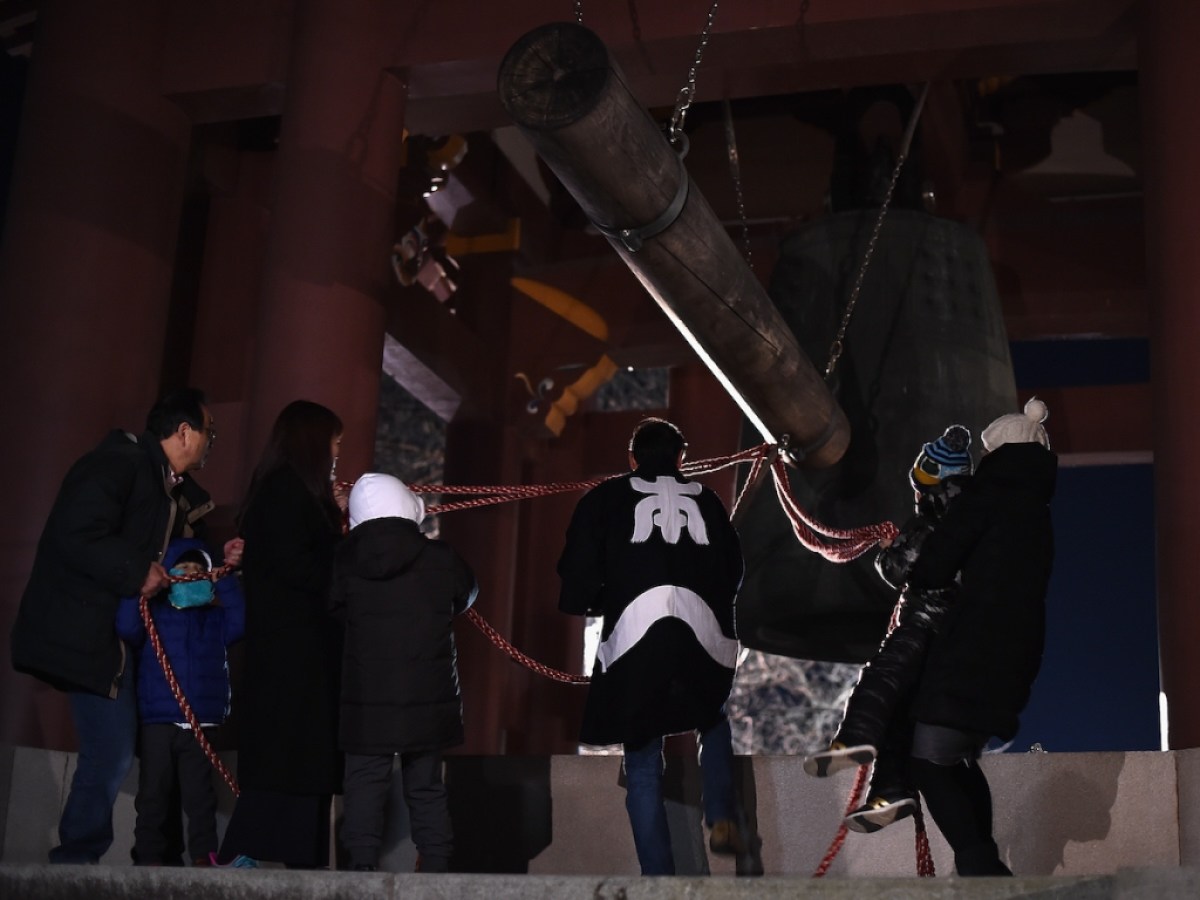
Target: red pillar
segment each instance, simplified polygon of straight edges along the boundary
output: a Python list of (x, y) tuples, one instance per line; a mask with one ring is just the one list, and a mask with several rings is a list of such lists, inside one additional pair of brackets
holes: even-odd
[(247, 456), (260, 448), (248, 448), (245, 430), (247, 389), (254, 368), (256, 333), (241, 324), (246, 318), (253, 322), (257, 314), (269, 224), (269, 189), (274, 153), (248, 152), (240, 153), (230, 194), (212, 198), (208, 211), (203, 268), (199, 285), (191, 358), (190, 382), (204, 388), (219, 438), (200, 479), (218, 506), (208, 517), (210, 540), (217, 544), (235, 531), (234, 520), (248, 481)]
[(0, 742), (66, 748), (74, 741), (62, 696), (11, 670), (7, 639), (46, 514), (68, 465), (116, 425), (140, 432), (159, 385), (174, 256), (191, 128), (186, 116), (158, 92), (166, 7), (147, 0), (121, 0), (100, 4), (84, 0), (60, 0), (39, 5), (37, 40), (25, 99), (0, 263), (0, 385), (6, 440), (0, 443), (0, 467), (8, 474), (5, 514), (0, 523)]
[(401, 32), (403, 5), (384, 0), (301, 0), (297, 3), (260, 310), (257, 323), (256, 366), (249, 395), (247, 429), (249, 458), (257, 459), (278, 410), (295, 398), (304, 398), (330, 405), (346, 423), (340, 472), (350, 479), (362, 473), (372, 462), (385, 318), (381, 299), (393, 288), (389, 257), (393, 239), (394, 196), (402, 143), (406, 86), (387, 70)]
[[(703, 363), (696, 362), (671, 369), (668, 416), (682, 431), (688, 443), (687, 461), (696, 461), (730, 455), (741, 449), (740, 440), (745, 419), (739, 407)], [(716, 491), (730, 513), (735, 499), (735, 487), (739, 473), (736, 468), (728, 468), (701, 479), (707, 486)], [(761, 440), (754, 432), (753, 441)]]
[(1162, 684), (1167, 700), (1171, 748), (1200, 747), (1200, 658), (1194, 651), (1200, 629), (1200, 588), (1194, 560), (1195, 517), (1200, 505), (1200, 470), (1195, 460), (1200, 430), (1194, 399), (1200, 391), (1200, 372), (1195, 353), (1196, 334), (1200, 334), (1200, 257), (1195, 250), (1196, 210), (1200, 200), (1200, 172), (1196, 167), (1195, 148), (1200, 145), (1200, 121), (1194, 113), (1200, 103), (1200, 81), (1194, 76), (1195, 49), (1200, 39), (1200, 5), (1190, 0), (1152, 0), (1142, 6), (1145, 16), (1139, 49), (1139, 80), (1144, 122), (1144, 140), (1147, 271), (1151, 303), (1151, 342), (1160, 665)]

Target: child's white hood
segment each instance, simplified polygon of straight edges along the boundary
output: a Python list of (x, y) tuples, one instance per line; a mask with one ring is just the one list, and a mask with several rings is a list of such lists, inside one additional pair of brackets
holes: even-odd
[(418, 524), (423, 520), (425, 513), (423, 500), (409, 489), (402, 481), (392, 475), (381, 473), (366, 473), (355, 482), (349, 497), (349, 524), (352, 529), (366, 521), (382, 518), (404, 518)]

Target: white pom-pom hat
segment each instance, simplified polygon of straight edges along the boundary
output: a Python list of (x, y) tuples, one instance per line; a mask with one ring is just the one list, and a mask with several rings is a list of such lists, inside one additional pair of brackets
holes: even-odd
[(987, 451), (993, 451), (1006, 443), (1039, 443), (1049, 450), (1050, 442), (1045, 429), (1042, 424), (1048, 417), (1048, 411), (1044, 402), (1034, 397), (1025, 404), (1023, 414), (1009, 414), (998, 417), (981, 433), (982, 443)]

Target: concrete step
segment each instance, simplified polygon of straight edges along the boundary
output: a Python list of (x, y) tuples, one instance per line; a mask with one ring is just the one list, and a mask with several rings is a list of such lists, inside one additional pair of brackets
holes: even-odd
[(1040, 900), (1170, 900), (1200, 897), (1200, 870), (1180, 868), (1124, 869), (1112, 875), (966, 879), (958, 878), (834, 878), (764, 877), (760, 878), (698, 877), (663, 878), (513, 875), (428, 875), (381, 873), (305, 872), (272, 869), (226, 870), (0, 864), (0, 896), (8, 900), (113, 900), (203, 897), (207, 900), (414, 900), (425, 898), (552, 900), (763, 900), (875, 900), (1006, 900), (1010, 898), (1036, 898)]
[[(1124, 869), (1200, 867), (1200, 749), (1168, 752), (1000, 754), (982, 760), (994, 795), (996, 838), (1008, 866), (1020, 876), (1114, 876)], [(639, 874), (626, 811), (621, 759), (616, 756), (492, 757), (451, 756), (446, 759), (446, 778), (455, 833), (454, 872), (581, 878), (561, 885), (596, 884)], [(681, 877), (714, 875), (711, 883), (768, 886), (772, 877), (785, 876), (804, 886), (828, 853), (854, 781), (853, 770), (820, 780), (804, 775), (800, 756), (737, 757), (737, 786), (754, 852), (740, 860), (708, 854), (700, 810), (699, 774), (693, 757), (669, 757), (664, 784), (676, 869)], [(0, 863), (43, 864), (56, 840), (56, 827), (76, 761), (72, 753), (0, 746)], [(893, 878), (910, 890), (931, 890), (916, 879), (913, 819), (905, 819), (874, 835), (848, 834), (821, 884)], [(415, 856), (398, 776), (394, 780), (381, 868), (394, 874), (413, 872)], [(114, 812), (115, 843), (103, 859), (104, 868), (130, 868), (137, 770), (123, 785)], [(953, 873), (953, 855), (931, 822), (928, 840), (939, 877)], [(226, 787), (219, 783), (218, 831), (225, 827), (234, 800)], [(1074, 889), (1074, 882), (1052, 880), (1036, 890)], [(168, 869), (161, 877), (189, 877)], [(420, 879), (413, 884), (456, 882)], [(197, 878), (222, 874), (198, 871)], [(768, 878), (734, 878), (764, 873)]]

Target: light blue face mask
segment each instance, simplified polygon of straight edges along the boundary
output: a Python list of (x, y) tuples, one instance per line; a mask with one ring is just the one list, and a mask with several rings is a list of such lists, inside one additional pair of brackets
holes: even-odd
[[(214, 595), (212, 582), (207, 579), (193, 581), (171, 583), (168, 594), (168, 600), (173, 607), (181, 609), (207, 605), (211, 603)], [(188, 574), (182, 567), (177, 567), (170, 570), (171, 576), (180, 576)]]

